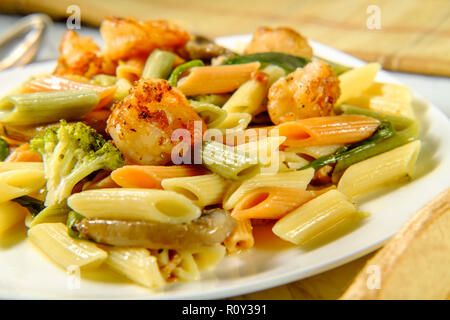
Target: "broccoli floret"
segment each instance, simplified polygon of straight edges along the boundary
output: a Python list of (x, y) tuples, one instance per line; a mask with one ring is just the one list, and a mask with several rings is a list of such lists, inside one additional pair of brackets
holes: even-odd
[(30, 143), (31, 149), (41, 154), (44, 162), (44, 170), (47, 181), (47, 193), (45, 204), (47, 206), (63, 202), (71, 193), (76, 184), (92, 173), (100, 169), (113, 170), (123, 165), (124, 159), (119, 150), (111, 143), (105, 141), (103, 137), (90, 127), (80, 122), (74, 123), (68, 123), (62, 119), (59, 127), (51, 127), (41, 134), (32, 139)]

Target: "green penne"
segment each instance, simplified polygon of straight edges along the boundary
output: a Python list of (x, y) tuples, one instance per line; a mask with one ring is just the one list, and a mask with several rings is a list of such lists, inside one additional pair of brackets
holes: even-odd
[(196, 101), (208, 103), (221, 107), (225, 104), (230, 97), (232, 95), (228, 94), (209, 94), (205, 95), (199, 95), (191, 98)]
[(71, 90), (67, 91), (59, 91), (9, 95), (0, 100), (0, 122), (5, 123), (19, 125), (28, 125), (55, 122), (61, 119), (72, 120), (79, 119), (93, 109), (99, 102), (99, 95), (92, 90)]
[(202, 150), (202, 162), (205, 167), (211, 171), (225, 178), (235, 180), (245, 180), (259, 172), (260, 165), (257, 158), (249, 155), (247, 153), (238, 151), (237, 148), (229, 146), (213, 141), (209, 142), (204, 142)]
[(155, 49), (148, 58), (147, 60), (141, 77), (145, 79), (167, 79), (171, 71), (175, 61), (176, 57), (173, 53), (166, 51)]
[(225, 110), (213, 104), (191, 100), (190, 99), (190, 104), (204, 121), (208, 128), (215, 128), (226, 119), (227, 113)]

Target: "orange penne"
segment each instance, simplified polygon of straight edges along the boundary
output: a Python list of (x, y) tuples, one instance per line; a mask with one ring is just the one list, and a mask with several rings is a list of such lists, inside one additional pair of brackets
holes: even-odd
[(230, 65), (195, 67), (191, 69), (189, 74), (185, 77), (180, 79), (177, 86), (186, 96), (193, 96), (203, 94), (216, 94), (232, 92), (241, 86), (242, 84), (251, 79), (251, 76), (254, 71), (258, 70), (260, 66), (260, 62), (253, 62), (253, 63)]
[(5, 161), (8, 162), (42, 162), (42, 159), (40, 155), (30, 150), (29, 145), (28, 143), (25, 143), (16, 148), (8, 157)]
[(320, 145), (348, 144), (363, 140), (371, 136), (378, 127), (380, 123), (377, 119), (360, 115), (342, 115), (338, 116), (317, 117), (282, 123), (273, 128), (278, 130), (278, 135), (288, 137), (282, 146), (295, 147), (300, 147)]
[(299, 189), (276, 187), (261, 187), (253, 190), (247, 193), (235, 206), (231, 214), (236, 220), (249, 219), (279, 219), (291, 211), (310, 200), (316, 196), (314, 191), (307, 191)]
[(123, 78), (129, 80), (130, 82), (134, 82), (140, 78), (145, 65), (146, 59), (138, 58), (132, 58), (126, 61), (119, 61), (119, 65), (116, 69), (116, 76), (119, 78)]
[(162, 189), (161, 182), (164, 179), (200, 175), (206, 174), (209, 172), (201, 167), (197, 166), (182, 165), (176, 166), (152, 166), (130, 165), (125, 166), (113, 171), (111, 175), (112, 180), (118, 185), (125, 188), (147, 188)]
[(98, 94), (100, 99), (99, 103), (96, 108), (101, 108), (111, 102), (113, 98), (114, 94), (116, 90), (116, 86), (106, 86), (96, 85), (88, 83), (80, 82), (57, 76), (50, 75), (43, 77), (33, 79), (25, 83), (23, 89), (25, 93), (48, 91), (56, 91), (73, 90), (90, 89), (94, 91)]
[(240, 251), (252, 248), (254, 244), (253, 228), (250, 219), (245, 219), (243, 220), (236, 220), (236, 226), (234, 230), (226, 240), (225, 238), (224, 244), (226, 248), (228, 253), (237, 253)]

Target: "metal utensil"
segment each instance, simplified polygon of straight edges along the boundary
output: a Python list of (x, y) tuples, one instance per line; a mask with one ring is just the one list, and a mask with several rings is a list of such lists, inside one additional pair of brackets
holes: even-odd
[(30, 63), (37, 53), (45, 34), (45, 31), (52, 25), (52, 21), (50, 17), (44, 14), (39, 13), (26, 16), (20, 20), (4, 33), (0, 37), (0, 63), (0, 70), (2, 70), (14, 66), (21, 66)]

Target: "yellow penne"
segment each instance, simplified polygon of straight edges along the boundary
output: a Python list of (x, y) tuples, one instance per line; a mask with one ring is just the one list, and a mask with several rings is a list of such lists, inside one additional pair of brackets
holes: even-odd
[(43, 163), (41, 162), (0, 162), (0, 173), (8, 171), (17, 170), (27, 169), (44, 171)]
[(9, 201), (7, 202), (0, 203), (0, 236), (1, 236), (14, 226), (21, 222), (23, 222), (27, 214), (27, 209), (14, 202)]
[(201, 247), (194, 249), (188, 251), (192, 256), (196, 263), (200, 271), (213, 269), (224, 257), (226, 253), (226, 248), (220, 244), (215, 246)]
[(283, 136), (275, 136), (273, 137), (267, 137), (263, 138), (236, 146), (236, 149), (240, 152), (246, 153), (251, 156), (257, 157), (260, 164), (264, 166), (268, 166), (273, 162), (279, 160), (279, 148), (282, 143), (287, 139)]
[(344, 103), (348, 99), (360, 95), (361, 93), (372, 85), (377, 74), (381, 67), (378, 63), (370, 63), (361, 67), (353, 69), (342, 74), (339, 77), (340, 86), (341, 90), (341, 94), (336, 104), (337, 105)]
[(189, 177), (185, 177), (165, 179), (162, 182), (163, 189), (179, 193), (191, 200), (198, 206), (202, 208), (206, 206), (221, 203), (228, 184), (226, 180), (216, 174), (207, 174), (209, 175), (204, 175)]
[(240, 251), (249, 249), (253, 247), (254, 245), (253, 228), (250, 220), (248, 218), (243, 220), (237, 220), (235, 229), (232, 233), (224, 242), (227, 252), (232, 254), (240, 252)]
[(112, 247), (107, 249), (108, 257), (105, 262), (113, 270), (137, 283), (150, 288), (156, 288), (163, 287), (166, 283), (160, 272), (157, 260), (147, 249), (139, 248), (130, 248)]
[(199, 217), (201, 213), (200, 208), (193, 204), (193, 202), (184, 196), (172, 191), (148, 189), (116, 188), (105, 189), (89, 190), (74, 194), (68, 199), (68, 204), (72, 209), (88, 218), (97, 218), (127, 220), (143, 220), (156, 221), (166, 223), (179, 223), (188, 222)]
[(405, 145), (357, 163), (351, 166), (345, 171), (338, 184), (338, 190), (345, 194), (352, 199), (360, 196), (374, 190), (388, 185), (404, 178), (410, 178), (413, 174), (421, 143), (418, 139)]
[(227, 117), (223, 120), (223, 122), (219, 124), (216, 128), (224, 132), (229, 133), (238, 132), (244, 129), (248, 126), (252, 119), (252, 118), (251, 114), (247, 113), (227, 113)]
[(347, 104), (369, 109), (383, 114), (391, 114), (403, 117), (410, 118), (414, 118), (414, 115), (411, 104), (411, 101), (403, 101), (395, 99), (390, 97), (379, 96), (365, 95), (363, 94), (356, 97), (347, 100), (346, 102)]
[(223, 209), (229, 210), (233, 208), (236, 204), (245, 194), (254, 189), (262, 187), (271, 187), (269, 186), (278, 187), (291, 188), (305, 190), (314, 175), (314, 169), (310, 168), (305, 170), (297, 171), (280, 172), (275, 174), (259, 174), (243, 182), (230, 194), (225, 196), (223, 204)]
[(43, 170), (29, 169), (21, 169), (17, 170), (7, 171), (0, 173), (0, 202), (4, 202), (26, 195), (30, 194), (39, 190), (44, 187), (45, 183), (45, 178)]
[(272, 230), (276, 235), (285, 240), (295, 244), (300, 245), (322, 238), (328, 237), (345, 226), (349, 226), (363, 217), (357, 212), (355, 207), (348, 199), (345, 195), (336, 190), (330, 190), (296, 209), (282, 218), (273, 226)]
[(263, 102), (267, 95), (268, 85), (267, 81), (260, 81), (252, 79), (246, 82), (236, 90), (230, 98), (225, 104), (222, 108), (228, 113), (248, 113), (254, 115), (260, 113), (260, 109)]
[(194, 96), (204, 94), (217, 94), (231, 92), (238, 88), (249, 79), (254, 71), (258, 70), (260, 66), (260, 62), (253, 62), (253, 63), (230, 65), (209, 66), (192, 68), (188, 76), (181, 78), (178, 82), (177, 88), (181, 90), (186, 96)]
[(335, 152), (343, 146), (342, 144), (337, 144), (333, 145), (316, 146), (294, 147), (289, 147), (285, 149), (285, 151), (290, 152), (292, 152), (296, 154), (302, 154), (307, 155), (316, 159), (333, 153)]
[(99, 248), (92, 242), (85, 240), (74, 239), (67, 234), (67, 227), (62, 223), (42, 223), (28, 230), (28, 237), (32, 243), (36, 246), (56, 263), (64, 268), (75, 266), (86, 268), (92, 268), (97, 267), (105, 261), (107, 257), (107, 253)]

